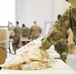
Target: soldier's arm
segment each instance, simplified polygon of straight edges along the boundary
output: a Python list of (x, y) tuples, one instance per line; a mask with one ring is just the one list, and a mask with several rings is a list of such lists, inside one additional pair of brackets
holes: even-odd
[(42, 39), (42, 46), (43, 50), (49, 49), (48, 48), (52, 45), (56, 43), (56, 42), (62, 38), (66, 38), (66, 32), (69, 27), (70, 29), (70, 15), (69, 14), (70, 10), (66, 10), (65, 14), (64, 12), (61, 18), (57, 21), (58, 22), (54, 24), (55, 26), (50, 34), (46, 37)]

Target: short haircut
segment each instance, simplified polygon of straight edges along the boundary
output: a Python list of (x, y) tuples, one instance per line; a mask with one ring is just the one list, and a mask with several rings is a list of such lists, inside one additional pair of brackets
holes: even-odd
[(36, 23), (36, 21), (33, 22)]
[(60, 14), (57, 16), (58, 20), (62, 17), (61, 16)]
[(25, 27), (25, 24), (22, 24), (22, 27)]
[(17, 22), (16, 20), (16, 24), (19, 24), (18, 20)]

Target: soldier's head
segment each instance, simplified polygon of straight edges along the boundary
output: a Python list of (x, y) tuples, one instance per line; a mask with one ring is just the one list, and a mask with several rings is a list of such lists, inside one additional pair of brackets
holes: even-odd
[(34, 21), (34, 23), (35, 25), (36, 21)]
[(65, 0), (68, 2), (72, 3), (76, 2), (76, 0)]
[(19, 22), (17, 20), (16, 22), (16, 26), (19, 26)]
[(17, 20), (16, 22), (17, 26), (19, 23)]
[(57, 17), (58, 21), (61, 17), (61, 16), (60, 13)]
[(10, 21), (8, 21), (8, 25), (10, 25)]
[(25, 24), (22, 24), (22, 27), (25, 27)]
[(36, 21), (33, 22), (34, 24), (35, 27), (37, 24), (37, 22)]

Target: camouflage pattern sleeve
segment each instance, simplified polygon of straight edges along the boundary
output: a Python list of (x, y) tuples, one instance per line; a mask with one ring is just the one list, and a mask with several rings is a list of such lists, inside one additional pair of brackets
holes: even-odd
[(71, 13), (70, 11), (71, 17), (71, 27), (73, 32), (74, 38), (75, 40), (76, 38), (76, 3), (74, 3), (71, 7)]
[(62, 38), (66, 38), (66, 32), (69, 27), (70, 29), (70, 23), (71, 25), (70, 20), (70, 15), (69, 14), (70, 10), (69, 9), (67, 10), (63, 13), (61, 18), (56, 22), (58, 23), (55, 23), (52, 31), (50, 34), (42, 39), (42, 46), (43, 50), (49, 49), (48, 48), (52, 45), (56, 43), (56, 42)]

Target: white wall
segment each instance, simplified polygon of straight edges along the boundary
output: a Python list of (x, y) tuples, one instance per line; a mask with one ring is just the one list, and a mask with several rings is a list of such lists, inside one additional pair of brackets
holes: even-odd
[(13, 22), (14, 25), (15, 19), (15, 0), (0, 0), (0, 26), (7, 26), (8, 22), (8, 21)]
[(52, 6), (53, 2), (53, 0), (16, 0), (16, 6), (17, 4), (16, 9), (16, 20), (17, 20), (21, 23), (19, 24), (26, 23), (24, 24), (30, 28), (33, 24), (33, 21), (37, 21), (38, 25), (40, 25), (43, 30), (43, 33), (45, 28), (45, 23), (46, 21), (50, 21), (53, 20), (53, 14), (52, 10), (53, 12), (52, 8), (53, 4)]
[(26, 23), (24, 24), (30, 28), (33, 24), (33, 21), (37, 21), (38, 25), (40, 25), (43, 30), (43, 35), (45, 31), (45, 23), (48, 22), (52, 22), (56, 21), (58, 13), (59, 14), (63, 14), (61, 13), (65, 11), (64, 10), (69, 6), (69, 2), (68, 4), (65, 0), (16, 0), (16, 20), (17, 20), (21, 23), (19, 24)]
[(70, 5), (69, 3), (64, 0), (54, 0), (54, 20), (57, 20), (57, 15), (59, 14), (63, 14), (64, 10), (65, 12), (66, 10)]

